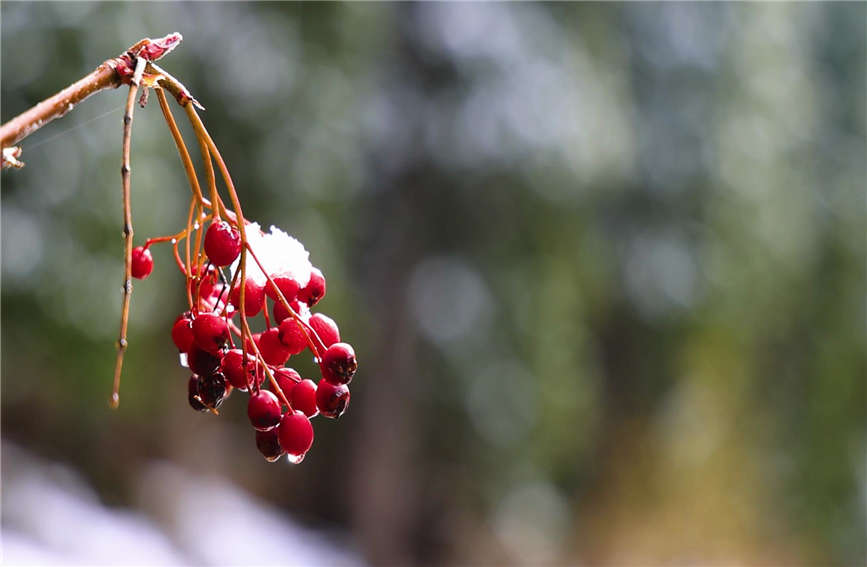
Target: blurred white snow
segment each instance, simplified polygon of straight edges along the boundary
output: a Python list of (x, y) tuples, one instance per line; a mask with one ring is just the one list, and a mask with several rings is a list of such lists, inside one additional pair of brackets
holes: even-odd
[(69, 467), (43, 460), (4, 440), (2, 450), (2, 522), (0, 528), (0, 559), (4, 565), (88, 565), (99, 564), (174, 565), (300, 565), (361, 566), (363, 562), (359, 555), (332, 537), (300, 526), (278, 510), (255, 499), (223, 479), (190, 474), (170, 464), (157, 462), (146, 467), (138, 482), (138, 501), (142, 503), (142, 510), (111, 508), (102, 504), (94, 491)]

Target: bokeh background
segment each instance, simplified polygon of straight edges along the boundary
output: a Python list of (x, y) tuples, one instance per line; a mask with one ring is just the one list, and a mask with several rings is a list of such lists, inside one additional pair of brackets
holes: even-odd
[[(194, 413), (186, 404), (186, 379), (168, 332), (185, 299), (168, 247), (155, 248), (155, 274), (135, 287), (120, 410), (107, 409), (123, 278), (119, 174), (123, 90), (101, 93), (23, 142), (26, 169), (2, 174), (2, 537), (6, 562), (225, 563), (424, 565), (663, 564), (864, 565), (867, 496), (865, 350), (865, 4), (438, 4), (2, 3), (2, 118), (6, 121), (143, 37), (182, 32), (186, 41), (162, 63), (208, 108), (203, 117), (229, 164), (248, 217), (282, 227), (302, 240), (328, 278), (329, 292), (319, 309), (335, 318), (361, 358), (349, 413), (338, 422), (315, 420), (315, 445), (302, 465), (267, 464), (257, 455), (241, 395), (228, 400), (220, 418)], [(184, 224), (189, 187), (155, 100), (136, 115), (133, 137), (133, 212), (136, 240), (174, 232)]]

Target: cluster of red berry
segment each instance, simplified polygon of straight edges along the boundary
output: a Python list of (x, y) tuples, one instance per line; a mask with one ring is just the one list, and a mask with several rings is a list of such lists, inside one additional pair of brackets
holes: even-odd
[[(152, 243), (171, 239), (175, 245), (177, 264), (186, 278), (190, 309), (178, 316), (171, 330), (171, 336), (180, 353), (180, 363), (192, 372), (188, 384), (188, 401), (195, 410), (215, 412), (234, 389), (249, 393), (248, 417), (256, 433), (256, 445), (267, 461), (275, 461), (285, 453), (291, 462), (299, 463), (312, 445), (314, 434), (310, 419), (317, 415), (336, 419), (346, 410), (350, 397), (348, 385), (356, 372), (357, 364), (353, 347), (341, 341), (337, 324), (329, 316), (309, 311), (326, 293), (326, 282), (321, 272), (309, 263), (306, 250), (297, 240), (272, 226), (270, 235), (263, 233), (255, 223), (246, 224), (246, 244), (235, 224), (214, 218), (204, 233), (203, 254), (196, 254), (192, 262), (184, 263), (177, 252), (177, 240), (172, 237), (152, 239), (132, 251), (132, 276), (146, 278), (153, 270), (153, 258), (148, 248)], [(318, 384), (285, 365), (292, 357), (310, 348), (322, 376)], [(265, 329), (257, 334), (249, 331), (248, 320), (262, 313)], [(243, 311), (240, 326), (233, 319)], [(267, 377), (270, 390), (263, 387)], [(245, 255), (247, 266), (241, 266)]]

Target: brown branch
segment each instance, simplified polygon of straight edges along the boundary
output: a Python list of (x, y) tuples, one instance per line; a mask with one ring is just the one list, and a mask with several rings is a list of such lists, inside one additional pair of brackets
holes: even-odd
[(113, 384), (112, 395), (110, 399), (110, 406), (117, 409), (119, 402), (119, 390), (124, 354), (128, 346), (127, 333), (132, 286), (131, 263), (133, 236), (130, 196), (131, 171), (130, 162), (131, 133), (136, 96), (144, 69), (145, 59), (139, 58), (131, 83), (126, 103), (123, 124), (122, 165), (121, 169), (124, 219), (123, 233), (124, 237), (125, 263), (121, 319)]
[(92, 72), (56, 94), (41, 102), (4, 124), (0, 128), (0, 144), (4, 148), (14, 145), (44, 125), (67, 114), (76, 105), (93, 94), (102, 90), (119, 87), (121, 83), (114, 60), (107, 60), (100, 65)]
[[(138, 42), (121, 55), (103, 62), (95, 70), (66, 88), (41, 102), (0, 126), (0, 149), (7, 150), (46, 124), (65, 115), (81, 102), (93, 94), (106, 89), (116, 88), (122, 84), (128, 84), (135, 70), (137, 57), (153, 62), (175, 48), (182, 38), (180, 34), (174, 33), (156, 40), (145, 38)], [(8, 151), (3, 151), (3, 167), (14, 165), (6, 160), (7, 154), (14, 155)]]

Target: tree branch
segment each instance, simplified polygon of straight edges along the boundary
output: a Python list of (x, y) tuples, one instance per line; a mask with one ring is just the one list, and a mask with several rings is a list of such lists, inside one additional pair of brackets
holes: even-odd
[(119, 56), (105, 61), (92, 72), (69, 86), (0, 126), (0, 149), (2, 149), (2, 164), (4, 168), (15, 165), (14, 161), (20, 154), (20, 150), (13, 146), (46, 124), (65, 115), (79, 103), (95, 93), (110, 88), (116, 88), (122, 84), (129, 84), (135, 70), (137, 57), (154, 62), (176, 47), (183, 38), (179, 33), (173, 33), (154, 41), (148, 38), (142, 39)]

